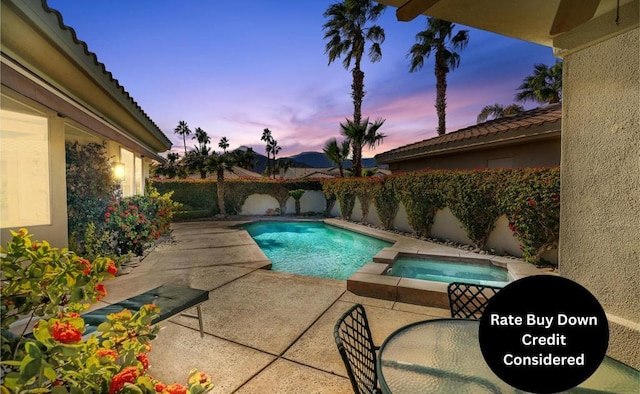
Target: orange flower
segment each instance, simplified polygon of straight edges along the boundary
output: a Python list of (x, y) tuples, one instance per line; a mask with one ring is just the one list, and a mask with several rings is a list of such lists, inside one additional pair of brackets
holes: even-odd
[(83, 275), (88, 275), (91, 271), (91, 264), (88, 260), (84, 259), (80, 259), (80, 264), (86, 267), (83, 271)]
[(112, 349), (110, 349), (102, 348), (97, 351), (96, 354), (99, 357), (111, 357), (114, 362), (118, 357), (117, 353)]
[(68, 312), (64, 313), (60, 313), (60, 318), (77, 318), (81, 316), (78, 313), (74, 312)]
[(149, 361), (146, 354), (140, 354), (136, 356), (136, 359), (143, 364), (143, 368), (145, 371), (148, 370), (149, 366)]
[(107, 271), (111, 274), (115, 276), (116, 275), (118, 270), (113, 260), (110, 260), (108, 263), (107, 267)]
[(203, 372), (200, 372), (200, 376), (199, 383), (201, 384), (210, 383), (210, 376)]
[(137, 379), (138, 373), (137, 367), (130, 366), (123, 369), (117, 374), (113, 378), (110, 387), (109, 394), (114, 394), (121, 390), (124, 387), (125, 383), (135, 383), (136, 377)]
[(95, 291), (97, 292), (96, 297), (96, 298), (98, 301), (106, 297), (107, 293), (105, 286), (102, 284), (97, 284), (94, 288)]
[(82, 335), (81, 331), (69, 323), (62, 323), (57, 321), (50, 327), (52, 337), (59, 342), (66, 344), (75, 343), (82, 341)]
[(166, 391), (170, 394), (187, 394), (187, 388), (181, 385), (176, 383), (177, 384), (173, 384), (166, 387)]
[(166, 385), (160, 382), (155, 384), (154, 388), (156, 392), (161, 393), (166, 390)]

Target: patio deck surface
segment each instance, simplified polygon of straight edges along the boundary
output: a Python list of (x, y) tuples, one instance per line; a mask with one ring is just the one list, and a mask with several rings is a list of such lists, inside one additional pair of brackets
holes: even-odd
[[(346, 290), (346, 281), (308, 277), (260, 269), (270, 262), (244, 229), (233, 227), (244, 221), (197, 221), (172, 224), (172, 240), (158, 245), (129, 273), (105, 282), (109, 296), (95, 307), (119, 301), (166, 283), (180, 284), (210, 291), (209, 300), (202, 305), (205, 337), (200, 339), (196, 320), (178, 316), (162, 322), (159, 337), (152, 342), (153, 349), (150, 355), (150, 374), (167, 383), (184, 382), (189, 370), (195, 368), (211, 374), (215, 386), (213, 393), (351, 393), (351, 387), (333, 338), (333, 327), (340, 315), (355, 303), (363, 304), (368, 314), (375, 343), (379, 345), (394, 330), (411, 322), (449, 316), (449, 310), (413, 305), (358, 296)], [(411, 244), (422, 249), (441, 249), (446, 247), (404, 237), (403, 246)]]

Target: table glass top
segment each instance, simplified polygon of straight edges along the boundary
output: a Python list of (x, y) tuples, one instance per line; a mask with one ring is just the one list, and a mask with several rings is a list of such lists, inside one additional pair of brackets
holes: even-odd
[[(438, 319), (410, 325), (397, 331), (385, 340), (380, 351), (378, 363), (380, 383), (384, 392), (396, 394), (407, 393), (523, 393), (504, 382), (492, 372), (483, 358), (478, 341), (479, 321), (456, 319)], [(607, 357), (599, 368), (586, 382), (568, 392), (574, 393), (590, 393), (594, 392), (605, 393), (640, 393), (640, 372)]]

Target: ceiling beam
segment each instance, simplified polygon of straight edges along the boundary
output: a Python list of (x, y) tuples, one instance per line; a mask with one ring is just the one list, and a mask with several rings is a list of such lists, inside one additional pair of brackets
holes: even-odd
[(401, 6), (396, 10), (396, 16), (398, 21), (410, 21), (414, 19), (418, 16), (422, 14), (441, 0), (410, 0)]

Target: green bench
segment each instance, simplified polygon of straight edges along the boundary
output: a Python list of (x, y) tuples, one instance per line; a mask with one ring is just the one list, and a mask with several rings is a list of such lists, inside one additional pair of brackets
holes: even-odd
[(203, 328), (202, 316), (200, 304), (208, 300), (209, 296), (208, 291), (190, 288), (185, 286), (169, 284), (165, 284), (146, 292), (113, 304), (86, 313), (81, 316), (84, 320), (86, 325), (84, 335), (92, 333), (96, 331), (99, 324), (107, 321), (105, 316), (127, 309), (135, 313), (145, 304), (154, 304), (160, 307), (160, 315), (152, 322), (154, 324), (171, 317), (193, 307), (197, 308), (197, 315), (181, 314), (183, 316), (198, 319), (199, 325), (200, 336), (204, 337)]

